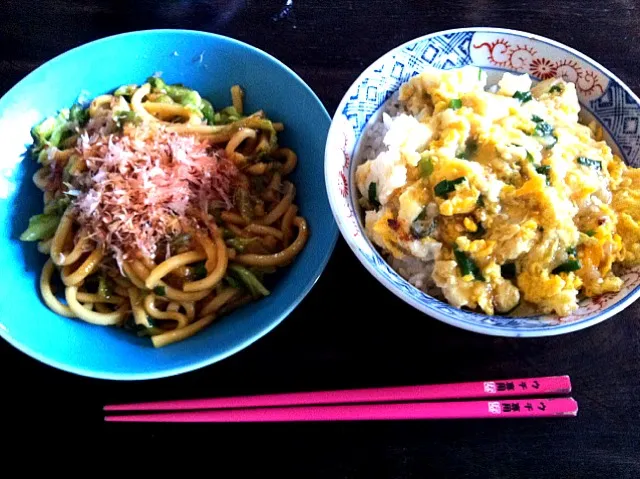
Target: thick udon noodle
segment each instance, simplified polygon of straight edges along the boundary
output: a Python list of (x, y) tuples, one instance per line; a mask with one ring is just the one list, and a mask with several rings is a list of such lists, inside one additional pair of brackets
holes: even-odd
[[(38, 250), (50, 256), (41, 272), (40, 291), (47, 306), (57, 314), (99, 325), (121, 325), (134, 323), (139, 333), (150, 336), (154, 346), (159, 347), (185, 339), (208, 326), (220, 315), (269, 293), (262, 284), (256, 281), (256, 274), (273, 272), (275, 268), (288, 265), (304, 247), (309, 233), (307, 223), (294, 203), (295, 187), (286, 178), (296, 167), (297, 155), (289, 149), (276, 147), (269, 136), (283, 129), (282, 124), (274, 123), (272, 132), (246, 126), (246, 121), (239, 127), (203, 124), (202, 118), (184, 105), (149, 101), (151, 86), (147, 83), (131, 92), (128, 108), (144, 122), (157, 124), (166, 130), (183, 135), (195, 135), (220, 149), (237, 165), (252, 197), (259, 198), (248, 212), (246, 203), (223, 211), (216, 216), (206, 213), (196, 220), (202, 227), (188, 231), (189, 240), (177, 251), (152, 257), (141, 255), (127, 259), (117, 268), (113, 267), (112, 252), (94, 240), (77, 222), (73, 202), (66, 208), (52, 237), (40, 239)], [(45, 192), (45, 206), (61, 194), (46, 188), (47, 170), (53, 158), (62, 167), (73, 159), (71, 174), (82, 171), (84, 167), (75, 147), (80, 130), (64, 141), (67, 147), (47, 152), (42, 168), (34, 176), (34, 183)], [(90, 118), (102, 114), (114, 104), (114, 95), (103, 95), (93, 100), (88, 109)], [(243, 112), (243, 91), (235, 85), (232, 89), (233, 106), (240, 116)], [(58, 272), (64, 288), (64, 303), (55, 295), (52, 280)], [(253, 188), (252, 177), (262, 177), (263, 191)], [(262, 111), (243, 119), (264, 119)], [(233, 238), (252, 248), (234, 247)], [(101, 282), (111, 285), (106, 292)]]

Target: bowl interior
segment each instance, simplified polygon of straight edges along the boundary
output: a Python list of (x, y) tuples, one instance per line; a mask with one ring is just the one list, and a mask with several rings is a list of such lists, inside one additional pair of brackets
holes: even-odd
[(411, 285), (391, 268), (364, 234), (362, 214), (358, 206), (354, 175), (356, 167), (361, 161), (358, 154), (359, 140), (380, 115), (385, 103), (403, 82), (428, 69), (448, 69), (471, 65), (480, 67), (488, 73), (489, 83), (496, 82), (504, 72), (528, 73), (535, 81), (558, 76), (575, 83), (585, 119), (595, 118), (603, 127), (608, 142), (627, 164), (640, 167), (640, 138), (638, 131), (640, 101), (617, 77), (593, 60), (570, 48), (548, 39), (518, 31), (490, 28), (469, 28), (436, 33), (413, 40), (387, 53), (365, 70), (347, 92), (337, 110), (330, 129), (325, 156), (325, 172), (330, 202), (336, 219), (345, 239), (363, 264), (377, 279), (395, 294), (418, 309), (447, 323), (482, 333), (506, 336), (538, 336), (560, 334), (580, 329), (597, 323), (623, 309), (640, 295), (640, 267), (629, 270), (623, 275), (624, 285), (621, 291), (581, 301), (579, 310), (562, 320), (553, 315), (518, 317), (489, 316), (455, 308), (424, 293)]
[[(30, 74), (0, 100), (0, 142), (3, 146), (0, 182), (0, 263), (3, 267), (0, 284), (4, 299), (0, 304), (0, 335), (25, 352), (51, 365), (80, 374), (111, 379), (143, 379), (176, 374), (212, 363), (242, 349), (277, 325), (302, 299), (316, 281), (327, 262), (337, 238), (337, 231), (325, 193), (322, 154), (330, 120), (320, 101), (295, 73), (268, 55), (248, 45), (223, 37), (199, 32), (165, 30), (132, 33), (108, 38), (82, 46), (54, 59)], [(238, 83), (246, 90), (246, 110), (263, 109), (271, 119), (284, 122), (286, 128), (279, 141), (297, 152), (300, 160), (293, 178), (297, 186), (297, 201), (309, 224), (311, 235), (305, 249), (271, 288), (272, 294), (263, 300), (240, 309), (188, 340), (157, 350), (148, 341), (115, 328), (104, 328), (61, 317), (49, 311), (41, 301), (37, 288), (38, 275), (46, 257), (36, 251), (36, 245), (21, 243), (17, 238), (25, 228), (31, 215), (42, 212), (42, 195), (30, 181), (37, 164), (25, 156), (26, 146), (30, 144), (30, 127), (40, 119), (74, 103), (80, 94), (89, 99), (127, 83), (140, 83), (158, 71), (167, 82), (180, 82), (198, 90), (217, 107), (230, 105), (229, 87)]]

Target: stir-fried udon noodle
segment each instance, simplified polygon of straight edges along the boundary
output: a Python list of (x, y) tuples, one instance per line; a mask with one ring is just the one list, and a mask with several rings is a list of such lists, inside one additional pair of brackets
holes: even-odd
[(185, 339), (211, 324), (220, 315), (270, 293), (264, 284), (265, 276), (292, 262), (305, 245), (309, 233), (307, 224), (294, 203), (296, 187), (286, 179), (296, 166), (297, 156), (292, 150), (278, 146), (277, 133), (284, 125), (272, 122), (260, 111), (244, 116), (243, 92), (238, 85), (231, 88), (233, 106), (217, 111), (194, 90), (153, 77), (141, 86), (125, 85), (111, 94), (97, 97), (85, 108), (77, 104), (33, 128), (34, 153), (41, 167), (34, 175), (34, 182), (44, 193), (44, 212), (31, 218), (21, 240), (38, 242), (39, 251), (49, 256), (40, 277), (40, 289), (45, 304), (57, 314), (99, 325), (118, 325), (150, 337), (156, 348)]

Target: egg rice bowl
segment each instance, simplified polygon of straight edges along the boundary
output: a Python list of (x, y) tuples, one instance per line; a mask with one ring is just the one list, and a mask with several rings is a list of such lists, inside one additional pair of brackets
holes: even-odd
[(497, 85), (487, 88), (487, 74), (472, 66), (454, 70), (425, 72), (410, 79), (388, 103), (379, 120), (369, 127), (362, 138), (355, 177), (364, 213), (365, 232), (397, 272), (418, 288), (457, 307), (481, 311), (487, 314), (544, 314), (571, 315), (581, 298), (621, 290), (620, 270), (640, 263), (640, 170), (625, 165), (602, 138), (602, 129), (594, 122), (586, 125), (579, 122), (580, 106), (574, 84), (553, 78), (533, 85), (530, 76), (505, 73)]

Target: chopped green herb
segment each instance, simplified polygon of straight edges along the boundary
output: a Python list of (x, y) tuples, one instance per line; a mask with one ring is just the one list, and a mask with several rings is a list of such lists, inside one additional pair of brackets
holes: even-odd
[(484, 207), (485, 205), (484, 199), (482, 194), (481, 193), (478, 197), (476, 202), (476, 206), (480, 207)]
[(112, 288), (104, 274), (99, 276), (98, 289), (98, 294), (105, 299), (110, 299), (113, 294)]
[(535, 127), (534, 134), (536, 136), (541, 136), (541, 137), (549, 135), (554, 133), (554, 131), (553, 126), (546, 122), (538, 122)]
[(525, 103), (532, 100), (532, 95), (530, 91), (516, 91), (512, 97), (518, 99), (521, 103)]
[(368, 190), (368, 199), (371, 204), (377, 209), (380, 205), (378, 197), (377, 187), (377, 183), (372, 181), (369, 185)]
[(532, 154), (527, 150), (526, 151), (526, 158), (530, 163), (534, 163), (534, 158)]
[[(534, 163), (535, 160), (533, 156), (529, 151), (525, 149), (526, 154), (526, 158), (530, 163)], [(521, 147), (523, 146), (515, 143), (513, 143), (510, 145), (517, 147)]]
[(585, 166), (598, 170), (602, 170), (602, 162), (598, 160), (594, 160), (586, 157), (581, 156), (577, 158), (577, 163), (581, 165)]
[(200, 110), (202, 113), (204, 118), (207, 122), (207, 124), (212, 125), (214, 124), (214, 117), (215, 113), (212, 105), (207, 99), (202, 99), (201, 102)]
[(153, 290), (154, 294), (158, 296), (165, 296), (166, 294), (166, 290), (164, 286), (155, 286)]
[(553, 127), (548, 123), (544, 121), (539, 117), (534, 115), (530, 119), (535, 122), (536, 126), (533, 132), (533, 136), (536, 136), (540, 138), (540, 143), (542, 143), (546, 149), (553, 148), (556, 143), (558, 142), (558, 138), (555, 134)]
[(507, 279), (511, 279), (515, 278), (517, 273), (516, 271), (516, 267), (515, 263), (506, 263), (502, 265), (501, 266), (501, 274), (503, 278)]
[(462, 101), (459, 99), (452, 99), (449, 104), (449, 108), (456, 110), (462, 107)]
[(551, 185), (550, 177), (549, 175), (551, 170), (551, 166), (549, 165), (539, 165), (541, 166), (536, 166), (535, 169), (537, 173), (545, 176), (546, 177), (546, 181), (547, 187)]
[(447, 198), (448, 194), (455, 191), (455, 186), (466, 181), (466, 177), (460, 177), (453, 180), (444, 180), (440, 182), (434, 187), (434, 191), (435, 195), (443, 198)]
[(569, 260), (566, 262), (561, 264), (552, 270), (552, 274), (558, 274), (564, 272), (571, 272), (579, 270), (582, 266), (578, 260)]
[(427, 156), (424, 153), (418, 163), (418, 167), (421, 177), (423, 178), (427, 177), (432, 174), (434, 168), (432, 160)]
[(480, 68), (478, 68), (478, 81), (481, 81), (482, 79), (482, 69)]
[(142, 121), (140, 117), (136, 113), (132, 111), (117, 111), (119, 112), (114, 112), (113, 119), (118, 127), (119, 128), (123, 128), (126, 123), (132, 123), (135, 125), (139, 125)]
[(573, 256), (577, 256), (577, 250), (575, 246), (569, 246), (566, 251), (568, 255)]
[(595, 230), (588, 230), (584, 233), (588, 236), (591, 237), (595, 236), (596, 232)]
[(536, 125), (534, 132), (534, 135), (542, 137), (553, 134), (554, 132), (553, 128), (549, 123), (545, 122), (538, 122)]
[(478, 266), (472, 259), (468, 257), (466, 253), (459, 250), (456, 244), (454, 247), (454, 255), (459, 268), (463, 277), (469, 274), (472, 274), (476, 280), (485, 281)]
[(85, 125), (89, 119), (89, 114), (88, 109), (84, 109), (80, 104), (75, 104), (70, 108), (69, 119), (75, 122), (80, 126)]
[(252, 237), (250, 238), (231, 238), (226, 240), (226, 244), (240, 253), (244, 252), (246, 247), (258, 238)]
[(194, 264), (193, 272), (195, 280), (199, 280), (205, 278), (208, 274), (208, 272), (205, 266), (205, 264), (203, 261)]
[(256, 275), (244, 267), (236, 264), (229, 264), (228, 269), (235, 278), (244, 284), (247, 289), (254, 297), (263, 296), (268, 296), (270, 293), (266, 287), (260, 282)]
[(535, 128), (533, 132), (533, 136), (539, 137), (540, 141), (546, 149), (551, 149), (557, 143), (558, 139), (555, 134), (553, 126), (543, 120), (539, 116), (533, 115), (531, 119), (536, 124)]
[(559, 84), (555, 84), (549, 89), (549, 93), (560, 93), (563, 91), (563, 87)]

